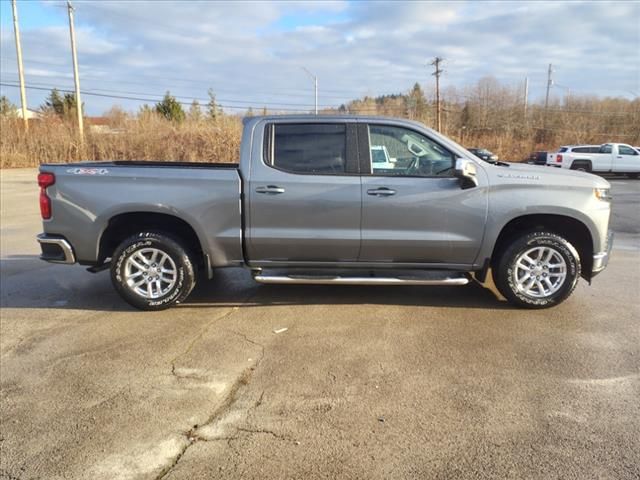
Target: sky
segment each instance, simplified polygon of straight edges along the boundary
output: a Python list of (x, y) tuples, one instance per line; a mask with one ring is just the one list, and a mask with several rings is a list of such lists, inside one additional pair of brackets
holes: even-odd
[[(130, 112), (159, 99), (168, 90), (188, 105), (194, 98), (205, 104), (209, 87), (228, 112), (244, 112), (248, 106), (281, 111), (310, 111), (314, 104), (313, 80), (303, 67), (318, 77), (319, 107), (335, 107), (357, 97), (406, 92), (418, 81), (428, 93), (434, 89), (432, 58), (443, 57), (442, 88), (474, 85), (481, 77), (492, 75), (504, 84), (519, 85), (528, 77), (531, 101), (544, 96), (548, 64), (554, 64), (552, 95), (563, 96), (567, 89), (576, 94), (636, 98), (640, 93), (640, 2), (519, 1), (481, 2), (322, 1), (246, 2), (200, 1), (74, 0), (76, 31), (83, 101), (88, 115), (99, 115), (115, 104)], [(66, 3), (58, 0), (17, 0), (29, 108), (38, 109), (51, 88), (74, 89)], [(17, 62), (10, 0), (0, 0), (0, 93), (18, 105)], [(130, 97), (137, 99), (115, 99), (103, 95)]]

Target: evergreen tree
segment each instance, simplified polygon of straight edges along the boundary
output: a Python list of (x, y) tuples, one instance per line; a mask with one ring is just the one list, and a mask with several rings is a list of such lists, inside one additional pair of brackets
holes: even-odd
[(189, 116), (190, 120), (196, 121), (200, 121), (202, 118), (202, 111), (200, 105), (198, 101), (194, 99), (190, 107), (189, 112)]
[(426, 118), (427, 108), (427, 104), (424, 93), (418, 82), (416, 82), (410, 92), (407, 98), (407, 106), (409, 111), (412, 118), (420, 120)]
[[(46, 99), (44, 104), (41, 106), (41, 110), (46, 113), (54, 114), (65, 119), (72, 119), (76, 117), (76, 99), (74, 93), (69, 93), (61, 94), (58, 90), (54, 88)], [(84, 111), (84, 103), (83, 105), (83, 113)]]
[(12, 116), (12, 117), (16, 115), (16, 108), (6, 96), (2, 95), (0, 98), (0, 115), (3, 116)]
[(46, 113), (52, 113), (60, 116), (64, 116), (64, 97), (58, 90), (54, 88), (50, 93), (48, 97), (45, 99), (45, 103), (41, 106), (41, 110)]
[(145, 118), (156, 114), (156, 112), (152, 107), (145, 103), (140, 108), (138, 112), (138, 117), (141, 118)]
[(177, 122), (182, 122), (185, 118), (185, 113), (183, 109), (181, 104), (177, 101), (175, 97), (171, 96), (169, 91), (167, 91), (162, 101), (157, 103), (155, 107), (156, 112), (161, 115), (165, 118), (170, 121)]
[(209, 101), (207, 105), (207, 114), (209, 118), (213, 120), (217, 119), (221, 112), (220, 112), (218, 104), (217, 105), (215, 95), (212, 88), (208, 90)]

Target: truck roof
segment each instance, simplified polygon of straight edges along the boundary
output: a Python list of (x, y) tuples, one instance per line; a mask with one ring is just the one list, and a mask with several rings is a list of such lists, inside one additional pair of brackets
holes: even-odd
[(279, 115), (266, 115), (246, 116), (242, 119), (244, 125), (252, 121), (256, 122), (261, 120), (274, 121), (282, 121), (309, 122), (313, 123), (320, 122), (346, 122), (350, 121), (363, 122), (399, 122), (409, 124), (417, 125), (424, 128), (430, 128), (419, 122), (402, 118), (383, 116), (360, 115), (350, 114), (339, 114), (325, 115), (321, 114), (317, 115), (313, 114), (287, 114)]

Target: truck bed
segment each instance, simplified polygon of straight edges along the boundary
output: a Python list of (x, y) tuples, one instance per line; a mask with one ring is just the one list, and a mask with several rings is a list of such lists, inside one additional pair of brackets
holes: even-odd
[(151, 215), (164, 215), (168, 222), (174, 219), (183, 220), (192, 226), (213, 266), (222, 266), (242, 263), (241, 178), (236, 164), (211, 164), (191, 162), (159, 162), (116, 161), (112, 162), (83, 162), (64, 164), (42, 164), (39, 171), (54, 173), (56, 182), (47, 189), (52, 205), (52, 219), (44, 221), (45, 234), (64, 236), (73, 245), (78, 262), (85, 264), (95, 264), (99, 257), (101, 235), (119, 215), (128, 215), (126, 223), (134, 223)]

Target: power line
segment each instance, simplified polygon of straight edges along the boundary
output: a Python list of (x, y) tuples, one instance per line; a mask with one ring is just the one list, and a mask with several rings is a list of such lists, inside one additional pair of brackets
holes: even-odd
[[(287, 90), (283, 93), (278, 93), (273, 91), (267, 92), (253, 92), (255, 93), (278, 96), (288, 96), (307, 97), (309, 92), (302, 88), (276, 87), (275, 90)], [(323, 90), (323, 98), (336, 98), (341, 99), (347, 96), (365, 96), (360, 92), (354, 90), (334, 89)], [(176, 81), (195, 84), (204, 85), (211, 88), (211, 82), (200, 80), (172, 77), (168, 77), (152, 76), (156, 80), (164, 80), (170, 82)], [(121, 80), (110, 80), (103, 77), (87, 74), (83, 74), (83, 78), (91, 78), (105, 82), (112, 83), (126, 83), (144, 85), (150, 85), (150, 82), (137, 82)], [(57, 67), (66, 67), (69, 65), (65, 64), (32, 60), (26, 60), (26, 64), (38, 64)], [(217, 92), (238, 93), (228, 90), (220, 90), (213, 88)], [(342, 95), (325, 95), (324, 92), (331, 93), (342, 93)], [(28, 76), (42, 76), (44, 75), (30, 74)], [(5, 55), (4, 58), (11, 59), (12, 57)], [(289, 92), (306, 92), (308, 93), (292, 93)], [(110, 75), (112, 75), (112, 72), (104, 72)], [(179, 88), (179, 86), (174, 85), (174, 87)]]
[[(267, 102), (240, 100), (226, 99), (220, 98), (219, 101), (228, 104), (243, 104), (249, 106), (255, 106), (257, 105), (261, 107), (265, 106), (275, 108), (279, 108), (280, 105), (288, 107), (295, 106), (305, 108), (313, 108), (314, 105), (308, 104), (280, 102)], [(137, 92), (95, 88), (86, 88), (81, 91), (86, 93), (97, 92), (104, 92), (116, 94), (131, 95), (153, 96), (164, 97), (164, 93)], [(175, 98), (187, 99), (192, 101), (196, 100), (200, 102), (207, 102), (210, 100), (204, 98), (185, 95), (171, 95)], [(30, 86), (40, 86), (59, 89), (60, 90), (68, 87), (53, 86), (52, 84), (39, 82), (30, 82)], [(320, 105), (321, 108), (339, 108), (339, 105)], [(235, 105), (240, 107), (243, 105)]]
[[(120, 99), (144, 102), (157, 102), (162, 100), (159, 98), (146, 98), (118, 95), (111, 95), (85, 91), (80, 91), (84, 95), (99, 97)], [(217, 104), (217, 106), (224, 108), (245, 110), (249, 108), (257, 108), (268, 107), (268, 104), (256, 104), (245, 107), (220, 104)], [(51, 91), (51, 87), (40, 87), (28, 85), (24, 88), (31, 90)], [(298, 112), (305, 111), (308, 109), (303, 109), (283, 108), (273, 107), (273, 110), (289, 111)], [(74, 90), (55, 87), (54, 88), (64, 93), (73, 93)], [(18, 85), (4, 82), (0, 82), (1, 86), (18, 87)], [(190, 106), (192, 102), (185, 102), (177, 101), (180, 105)]]
[[(102, 83), (128, 84), (150, 86), (150, 83), (146, 82), (138, 82), (122, 81), (102, 79), (102, 77), (93, 76), (89, 74), (85, 74), (83, 77), (84, 81), (89, 80), (99, 81)], [(251, 92), (254, 94), (259, 94), (277, 97), (285, 97), (306, 98), (310, 97), (308, 93), (306, 95), (300, 94), (275, 93), (261, 92)], [(28, 74), (29, 77), (45, 78), (71, 80), (71, 76), (59, 75)], [(240, 103), (263, 103), (258, 100), (249, 101), (243, 100), (235, 100), (229, 99), (224, 101)], [(331, 96), (323, 95), (323, 98), (344, 100), (346, 96)], [(116, 92), (125, 92), (111, 89), (92, 88), (92, 90), (98, 90)], [(240, 93), (227, 90), (220, 90), (214, 89), (216, 93)], [(164, 91), (174, 89), (164, 86), (160, 86), (160, 84), (156, 84)], [(273, 100), (271, 103), (276, 103), (286, 105), (286, 103)], [(186, 95), (181, 96), (185, 98), (193, 98), (192, 96)], [(186, 87), (177, 86), (178, 90)], [(290, 105), (301, 105), (296, 103), (295, 103)], [(36, 82), (29, 82), (32, 84), (36, 84)]]

